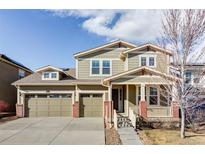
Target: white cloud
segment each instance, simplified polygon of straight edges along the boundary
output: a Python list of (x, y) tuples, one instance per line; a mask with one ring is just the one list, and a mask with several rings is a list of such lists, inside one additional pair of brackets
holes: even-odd
[[(61, 17), (68, 17), (72, 16), (78, 18), (84, 18), (83, 22), (81, 23), (81, 27), (89, 32), (97, 35), (106, 37), (109, 40), (117, 39), (121, 39), (134, 42), (156, 42), (156, 38), (160, 37), (161, 25), (161, 20), (162, 10), (51, 10), (53, 15)], [(205, 45), (205, 42), (198, 46), (195, 52), (191, 53), (188, 59), (193, 62), (204, 62), (205, 54), (201, 54), (205, 52), (205, 47), (203, 51), (202, 49)], [(110, 25), (118, 14), (120, 16), (111, 27)], [(203, 55), (198, 61), (199, 54)], [(169, 48), (169, 46), (165, 46)]]
[[(53, 14), (57, 16), (63, 17), (72, 16), (79, 18), (83, 18), (85, 19), (81, 26), (82, 26), (82, 28), (88, 31), (97, 35), (106, 37), (108, 39), (122, 39), (130, 41), (136, 41), (140, 42), (155, 41), (159, 34), (161, 22), (161, 11), (157, 10), (52, 10)], [(120, 16), (115, 23), (111, 26), (110, 26), (117, 15), (121, 15)]]

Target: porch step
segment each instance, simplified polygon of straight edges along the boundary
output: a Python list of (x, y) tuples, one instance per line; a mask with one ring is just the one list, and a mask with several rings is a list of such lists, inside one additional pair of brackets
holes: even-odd
[(133, 126), (130, 119), (126, 116), (124, 117), (125, 116), (120, 116), (117, 118), (118, 128), (122, 128), (131, 127), (133, 128)]

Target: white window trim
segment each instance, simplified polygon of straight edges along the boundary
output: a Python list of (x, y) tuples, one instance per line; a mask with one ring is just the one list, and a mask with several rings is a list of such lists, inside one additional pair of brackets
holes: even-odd
[[(59, 80), (59, 72), (55, 71), (51, 71), (53, 72), (43, 72), (42, 75), (42, 80)], [(44, 73), (49, 73), (49, 78), (44, 78)], [(51, 75), (52, 73), (56, 73), (56, 78), (52, 78)]]
[[(90, 62), (90, 76), (99, 76), (97, 77), (102, 76), (111, 76), (112, 74), (112, 60), (108, 59), (91, 59)], [(100, 68), (99, 74), (92, 74), (92, 61), (96, 61), (94, 60), (99, 61), (99, 70)], [(104, 74), (102, 73), (103, 67), (103, 61), (109, 61), (110, 63), (110, 74)]]
[(20, 77), (20, 74), (24, 74), (23, 75), (22, 79), (23, 78), (25, 77), (25, 71), (21, 69), (19, 69), (18, 72), (18, 77)]
[[(160, 89), (159, 85), (155, 86), (156, 85), (149, 85), (151, 86), (147, 86), (147, 95), (148, 93), (147, 97), (146, 95), (148, 104), (149, 107), (153, 107), (160, 106)], [(157, 98), (158, 96), (157, 104), (155, 105), (151, 105), (150, 102), (150, 87), (157, 88)]]
[[(139, 67), (143, 66), (141, 64), (141, 58), (144, 57), (146, 58), (146, 66), (149, 67), (156, 68), (156, 63), (157, 57), (156, 59), (157, 55), (148, 55), (142, 54), (144, 55), (139, 55)], [(154, 66), (149, 66), (149, 58), (152, 57), (154, 58)]]

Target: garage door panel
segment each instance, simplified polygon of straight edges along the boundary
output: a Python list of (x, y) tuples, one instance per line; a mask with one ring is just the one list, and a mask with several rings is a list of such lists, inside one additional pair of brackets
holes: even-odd
[(60, 116), (61, 116), (61, 112), (57, 111), (50, 111), (49, 113), (49, 117)]
[(37, 111), (37, 117), (48, 117), (49, 116), (48, 112), (44, 111)]
[(36, 116), (36, 111), (29, 111), (31, 112), (27, 112), (26, 115), (28, 115), (30, 117), (36, 117), (37, 115)]
[(48, 98), (44, 97), (46, 98), (32, 98), (26, 99), (26, 106), (25, 110), (26, 116), (31, 117), (47, 117), (64, 116), (71, 116), (72, 110), (72, 99), (70, 98)]
[(83, 117), (102, 117), (103, 111), (103, 100), (102, 95), (98, 95), (98, 97), (92, 97), (95, 95), (91, 94), (87, 94), (85, 95), (81, 95), (80, 100), (80, 116)]

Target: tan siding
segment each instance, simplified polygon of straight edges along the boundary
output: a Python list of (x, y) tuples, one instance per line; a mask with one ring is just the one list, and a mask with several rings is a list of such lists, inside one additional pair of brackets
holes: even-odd
[(128, 58), (128, 70), (133, 69), (139, 67), (139, 54), (137, 53), (129, 53), (128, 56), (129, 60)]
[(160, 52), (158, 52), (157, 55), (157, 66), (156, 70), (161, 71), (159, 72), (167, 73), (168, 66), (167, 65), (167, 55)]
[(125, 63), (123, 61), (119, 60), (113, 60), (112, 63), (112, 73), (113, 75), (118, 74), (124, 72), (124, 65)]
[(91, 58), (119, 58), (120, 57), (120, 53), (126, 49), (123, 48), (116, 48), (118, 49), (111, 50), (109, 51), (105, 50), (94, 52), (96, 53), (91, 53), (91, 54), (80, 57), (78, 58), (86, 58), (84, 59)]
[[(78, 63), (78, 78), (81, 79), (100, 79), (105, 78), (105, 76), (94, 76), (90, 76), (90, 60), (79, 60)], [(112, 75), (114, 75), (120, 73), (124, 71), (124, 62), (120, 60), (112, 60)], [(106, 76), (106, 78), (107, 77), (109, 76)]]
[(157, 69), (155, 70), (165, 73), (167, 73), (167, 69), (168, 67), (167, 62), (168, 64), (167, 59), (167, 55), (161, 52), (144, 51), (143, 51), (140, 51), (144, 53), (143, 54), (141, 53), (129, 53), (128, 56), (129, 60), (128, 58), (128, 69), (133, 69), (139, 67), (139, 55), (147, 54), (152, 55), (150, 54), (156, 55), (156, 63), (157, 61), (156, 66), (157, 64), (156, 68), (153, 69)]
[(22, 90), (75, 90), (75, 86), (23, 86), (19, 88)]
[(105, 78), (105, 76), (90, 76), (90, 59), (111, 59), (112, 61), (112, 75), (120, 73), (124, 71), (124, 65), (125, 65), (123, 61), (119, 59), (121, 58), (119, 57), (122, 50), (123, 49), (114, 49), (116, 50), (108, 51), (100, 51), (95, 53), (80, 57), (80, 59), (78, 59), (78, 78), (81, 79), (98, 79)]
[[(15, 104), (17, 100), (16, 95), (17, 95), (17, 91), (15, 87), (16, 86), (10, 85), (14, 82), (18, 80), (18, 70), (20, 70), (16, 67), (7, 63), (0, 61), (0, 102), (6, 102), (10, 104)], [(31, 73), (25, 72), (25, 74), (26, 76)]]
[(169, 107), (165, 108), (166, 107), (160, 107), (154, 108), (155, 107), (151, 108), (148, 108), (147, 111), (148, 117), (166, 117), (171, 116), (171, 111)]
[(95, 91), (102, 90), (106, 90), (109, 88), (99, 85), (95, 85), (97, 86), (93, 85), (86, 86), (84, 85), (79, 85), (78, 88), (80, 90), (97, 90)]

